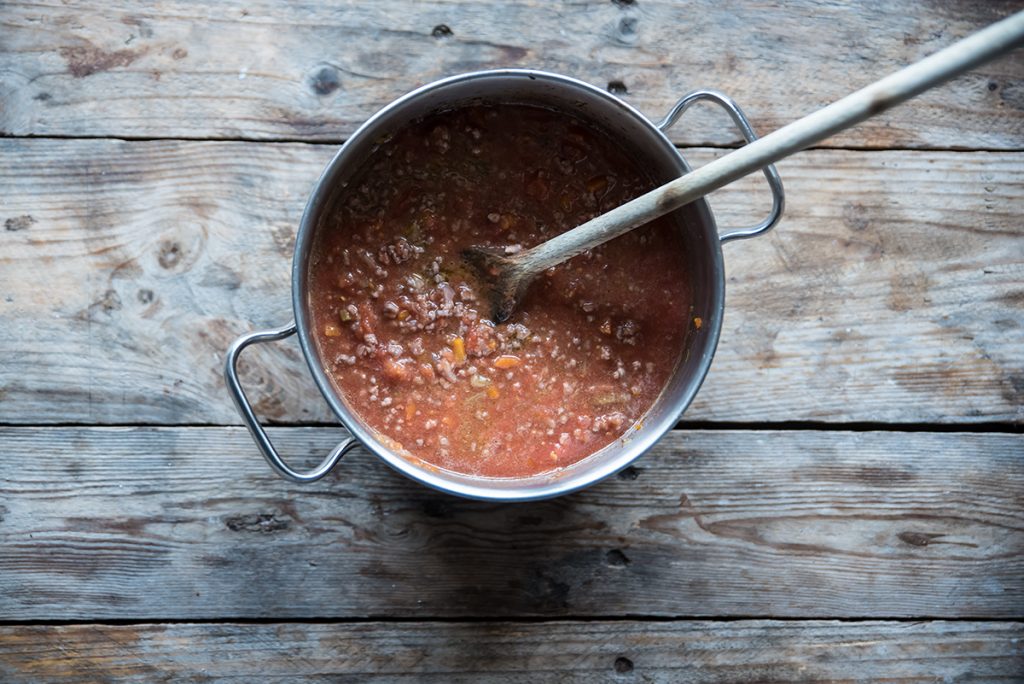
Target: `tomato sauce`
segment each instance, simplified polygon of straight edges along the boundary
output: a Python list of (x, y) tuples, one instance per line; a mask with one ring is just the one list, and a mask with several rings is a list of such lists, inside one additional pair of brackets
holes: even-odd
[(352, 412), (404, 457), (463, 474), (485, 477), (524, 477), (568, 466), (626, 435), (651, 407), (681, 358), (691, 311), (682, 241), (674, 221), (666, 217), (576, 257), (538, 277), (509, 321), (494, 325), (459, 252), (470, 246), (492, 246), (511, 254), (538, 244), (655, 187), (653, 180), (610, 136), (565, 115), (525, 104), (496, 107), (471, 106), (425, 117), (380, 143), (350, 183), (316, 238), (309, 269), (309, 300), (314, 341), (328, 375)]

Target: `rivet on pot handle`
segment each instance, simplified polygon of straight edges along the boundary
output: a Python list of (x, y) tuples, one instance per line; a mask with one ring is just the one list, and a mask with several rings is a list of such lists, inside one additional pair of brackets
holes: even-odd
[(237, 364), (241, 352), (250, 344), (282, 340), (296, 333), (297, 325), (293, 322), (288, 325), (277, 329), (249, 333), (237, 339), (229, 348), (224, 369), (226, 383), (236, 407), (251, 435), (268, 464), (280, 475), (289, 480), (300, 483), (309, 483), (321, 479), (339, 462), (348, 451), (359, 444), (353, 436), (339, 443), (322, 462), (313, 470), (306, 472), (295, 471), (284, 462), (277, 452), (255, 414), (242, 388), (238, 377)]
[[(744, 113), (730, 97), (716, 90), (704, 89), (688, 93), (677, 102), (663, 119), (655, 125), (665, 134), (693, 103), (703, 100), (714, 102), (726, 110), (742, 134), (747, 143), (753, 142), (757, 137)], [(721, 242), (754, 237), (768, 231), (776, 225), (781, 218), (785, 202), (783, 186), (774, 164), (764, 167), (763, 171), (772, 193), (772, 210), (765, 220), (754, 226), (732, 230), (720, 235)]]

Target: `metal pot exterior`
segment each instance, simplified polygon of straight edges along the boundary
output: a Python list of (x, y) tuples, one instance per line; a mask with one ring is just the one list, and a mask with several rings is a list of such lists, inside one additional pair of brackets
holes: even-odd
[[(280, 474), (298, 482), (322, 478), (357, 442), (405, 475), (435, 489), (469, 498), (508, 501), (523, 501), (554, 497), (586, 487), (623, 469), (654, 445), (674, 424), (693, 399), (709, 369), (718, 340), (724, 307), (724, 272), (721, 241), (734, 237), (748, 237), (772, 228), (782, 211), (782, 188), (773, 168), (765, 169), (775, 198), (772, 215), (758, 226), (720, 236), (707, 203), (701, 199), (671, 214), (682, 234), (692, 290), (693, 316), (702, 319), (700, 329), (692, 328), (686, 337), (684, 353), (669, 381), (637, 429), (580, 462), (552, 473), (513, 479), (486, 479), (453, 473), (416, 463), (393, 451), (349, 409), (328, 378), (311, 337), (308, 290), (308, 269), (316, 234), (344, 190), (347, 182), (381, 141), (409, 123), (431, 113), (473, 104), (533, 104), (570, 115), (610, 133), (662, 184), (690, 170), (664, 132), (693, 101), (711, 99), (726, 108), (749, 140), (754, 136), (742, 114), (728, 98), (708, 90), (684, 97), (660, 124), (654, 124), (629, 105), (602, 90), (568, 77), (544, 72), (517, 69), (476, 72), (437, 81), (394, 101), (371, 118), (344, 144), (322, 174), (308, 200), (296, 237), (292, 275), (292, 289), (295, 324), (277, 330), (251, 334), (238, 340), (229, 352), (226, 374), (231, 394), (265, 458)], [(239, 354), (247, 344), (284, 337), (297, 331), (302, 350), (318, 388), (353, 438), (342, 442), (311, 474), (292, 471), (277, 454), (256, 420), (233, 371)]]

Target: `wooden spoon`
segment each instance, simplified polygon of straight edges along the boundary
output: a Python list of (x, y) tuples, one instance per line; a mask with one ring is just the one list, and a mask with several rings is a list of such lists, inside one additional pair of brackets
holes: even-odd
[(743, 176), (771, 164), (894, 106), (924, 91), (1020, 46), (1024, 40), (1024, 12), (1020, 12), (983, 30), (733, 152), (528, 250), (508, 256), (492, 248), (477, 247), (464, 250), (462, 259), (480, 275), (481, 294), (491, 306), (492, 319), (496, 322), (507, 321), (535, 276), (552, 267), (701, 197)]

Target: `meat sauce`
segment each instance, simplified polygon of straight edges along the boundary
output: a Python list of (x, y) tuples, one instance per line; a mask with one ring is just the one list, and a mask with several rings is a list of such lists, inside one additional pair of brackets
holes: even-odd
[(315, 345), (331, 380), (349, 408), (387, 444), (408, 459), (457, 473), (485, 477), (524, 477), (566, 467), (624, 436), (642, 420), (678, 364), (691, 318), (682, 241), (670, 219), (662, 219), (572, 259), (538, 278), (508, 322), (494, 325), (459, 252), (468, 246), (492, 246), (511, 254), (544, 241), (653, 188), (656, 183), (608, 136), (567, 116), (524, 104), (498, 107), (471, 106), (426, 117), (380, 143), (361, 168), (316, 238), (309, 270), (309, 300)]

